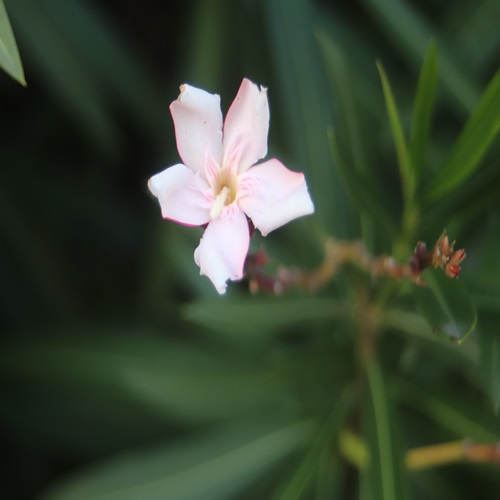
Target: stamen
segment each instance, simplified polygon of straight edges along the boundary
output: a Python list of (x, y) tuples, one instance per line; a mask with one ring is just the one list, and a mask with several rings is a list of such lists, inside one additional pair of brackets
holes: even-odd
[(227, 186), (223, 186), (221, 190), (215, 199), (210, 212), (210, 215), (212, 219), (216, 218), (221, 212), (225, 206), (231, 202), (231, 191)]

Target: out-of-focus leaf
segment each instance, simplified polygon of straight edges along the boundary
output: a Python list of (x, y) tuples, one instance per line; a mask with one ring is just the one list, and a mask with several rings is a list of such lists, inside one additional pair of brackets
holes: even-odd
[(80, 121), (83, 131), (101, 148), (107, 152), (113, 152), (117, 144), (117, 128), (110, 116), (109, 107), (104, 95), (101, 94), (93, 74), (82, 62), (71, 45), (67, 43), (51, 17), (45, 11), (42, 2), (33, 2), (29, 0), (16, 0), (8, 3), (11, 16), (17, 23), (18, 30), (25, 43), (27, 57), (38, 70), (56, 99), (60, 99), (63, 105), (67, 106)]
[(441, 363), (445, 364), (451, 368), (458, 369), (463, 372), (467, 372), (470, 376), (477, 375), (477, 351), (476, 346), (471, 343), (466, 343), (460, 346), (452, 342), (443, 342), (441, 338), (433, 334), (432, 330), (428, 322), (422, 315), (397, 309), (392, 310), (388, 310), (381, 315), (380, 322), (380, 326), (394, 332), (405, 335), (406, 339), (410, 340), (434, 357)]
[(314, 3), (304, 0), (271, 0), (264, 2), (266, 18), (276, 69), (283, 89), (280, 98), (284, 103), (288, 114), (286, 123), (289, 140), (288, 146), (296, 155), (294, 161), (306, 174), (310, 191), (315, 203), (317, 216), (327, 231), (335, 233), (338, 238), (351, 238), (357, 235), (355, 215), (351, 208), (344, 188), (332, 164), (326, 132), (333, 120), (326, 78), (313, 34), (314, 20)]
[(385, 230), (386, 233), (390, 238), (396, 234), (396, 223), (382, 204), (380, 199), (365, 179), (349, 164), (344, 159), (341, 154), (339, 145), (335, 134), (330, 127), (328, 133), (332, 153), (335, 163), (346, 186), (347, 191), (360, 211), (367, 214), (372, 217), (381, 228)]
[[(422, 213), (420, 224), (421, 229), (428, 234), (436, 233), (442, 230), (443, 221), (454, 220), (464, 220), (472, 214), (482, 214), (484, 218), (491, 214), (491, 209), (500, 198), (500, 158), (496, 158), (490, 163), (477, 171), (475, 175), (466, 182), (456, 187), (453, 192), (453, 196), (448, 196), (439, 200), (439, 202), (427, 207), (426, 211)], [(489, 271), (489, 278), (494, 275)]]
[(450, 431), (458, 438), (470, 438), (478, 441), (493, 442), (499, 439), (500, 431), (497, 420), (492, 413), (485, 413), (473, 400), (464, 398), (462, 394), (450, 392), (449, 387), (440, 389), (420, 386), (406, 379), (398, 378), (393, 380), (394, 397), (419, 414), (423, 415), (440, 425), (444, 429)]
[(79, 0), (68, 2), (64, 0), (52, 0), (43, 4), (47, 14), (61, 32), (62, 36), (74, 47), (75, 53), (92, 75), (103, 87), (107, 87), (114, 97), (120, 100), (123, 108), (130, 112), (151, 137), (164, 133), (165, 97), (156, 84), (149, 67), (140, 53), (135, 53), (129, 42), (104, 15), (99, 15), (98, 6), (91, 5), (87, 2)]
[(366, 370), (369, 393), (365, 407), (364, 422), (366, 428), (365, 435), (370, 454), (369, 462), (362, 473), (361, 498), (368, 500), (404, 500), (407, 496), (406, 475), (404, 457), (404, 450), (400, 444), (398, 433), (398, 423), (393, 412), (392, 403), (387, 390), (387, 386), (380, 367), (377, 361), (374, 359), (369, 361)]
[(442, 335), (446, 338), (461, 344), (475, 328), (477, 320), (477, 314), (473, 303), (461, 282), (447, 277), (441, 270), (429, 269), (422, 274), (427, 286), (423, 287), (417, 287), (413, 289), (417, 302), (417, 306), (428, 322), (434, 332)]
[(374, 46), (369, 36), (363, 36), (367, 33), (357, 31), (355, 20), (336, 15), (334, 11), (324, 9), (317, 12), (316, 17), (316, 23), (314, 32), (322, 50), (326, 50), (322, 43), (329, 41), (340, 50), (345, 60), (349, 62), (349, 68), (356, 83), (356, 89), (351, 89), (361, 109), (378, 120), (384, 108), (382, 101), (378, 98), (379, 94), (378, 88), (379, 78), (373, 67), (373, 61), (380, 55), (378, 47)]
[(220, 298), (212, 300), (202, 300), (186, 305), (184, 311), (185, 317), (189, 320), (228, 334), (251, 336), (258, 336), (280, 328), (307, 322), (326, 320), (337, 319), (349, 313), (348, 307), (343, 303), (336, 302), (331, 298), (276, 298), (235, 299), (220, 300)]
[(485, 74), (491, 67), (491, 62), (495, 60), (498, 54), (498, 47), (500, 43), (500, 32), (498, 28), (498, 17), (500, 13), (500, 2), (496, 0), (480, 0), (469, 2), (463, 2), (455, 4), (455, 8), (447, 10), (448, 14), (444, 20), (444, 26), (440, 26), (446, 37), (453, 45), (455, 49), (468, 64), (476, 74)]
[(187, 442), (149, 452), (139, 453), (106, 463), (68, 481), (55, 488), (44, 496), (44, 500), (162, 500), (166, 499), (185, 500), (221, 500), (232, 497), (249, 486), (306, 443), (309, 435), (311, 422), (303, 422), (278, 427), (275, 422), (257, 422), (219, 430), (211, 435), (199, 437)]
[[(35, 297), (34, 305), (36, 310), (41, 307), (55, 315), (68, 318), (77, 316), (79, 312), (79, 306), (68, 281), (61, 271), (57, 255), (34, 228), (40, 223), (21, 211), (15, 203), (18, 199), (4, 185), (0, 185), (0, 232), (9, 236), (9, 240), (2, 245), (4, 250), (9, 247), (13, 253), (22, 263), (28, 275), (28, 279), (24, 284)], [(11, 282), (7, 290), (6, 304), (12, 301), (12, 313), (20, 319), (26, 319), (26, 313), (31, 309), (24, 299), (16, 301), (15, 287)], [(18, 285), (21, 281), (16, 273), (11, 279)], [(9, 267), (14, 268), (13, 262), (9, 260)], [(5, 274), (2, 279), (6, 280)]]
[(431, 122), (435, 99), (438, 76), (438, 56), (435, 44), (431, 42), (424, 61), (420, 76), (415, 100), (413, 108), (413, 119), (410, 137), (409, 154), (412, 167), (419, 174), (424, 167), (424, 159), (428, 144), (430, 131)]
[(0, 0), (0, 65), (7, 73), (24, 86), (26, 86), (26, 84), (23, 67), (21, 61), (16, 43), (5, 7), (3, 0)]
[(184, 344), (160, 338), (145, 329), (133, 334), (126, 331), (104, 331), (100, 336), (91, 331), (67, 332), (66, 336), (46, 336), (32, 337), (4, 344), (0, 352), (0, 372), (5, 383), (13, 384), (27, 380), (31, 383), (73, 393), (92, 390), (97, 395), (137, 404), (149, 409), (161, 417), (188, 422), (211, 421), (257, 411), (260, 407), (272, 412), (282, 403), (287, 404), (291, 395), (285, 383), (268, 363), (241, 354), (237, 359), (226, 359), (221, 352), (210, 353), (210, 349), (190, 347)]
[(340, 123), (336, 123), (337, 136), (341, 137), (345, 137), (349, 147), (350, 158), (350, 162), (358, 172), (365, 172), (369, 171), (367, 159), (368, 154), (365, 150), (365, 145), (360, 134), (361, 130), (357, 108), (353, 93), (355, 92), (355, 83), (347, 65), (344, 55), (341, 50), (333, 41), (325, 30), (320, 29), (316, 29), (315, 34), (323, 54), (325, 64), (334, 95), (334, 101), (339, 109)]
[(416, 180), (415, 175), (408, 152), (406, 141), (398, 110), (388, 78), (381, 63), (377, 60), (377, 68), (379, 72), (382, 84), (386, 108), (390, 123), (399, 166), (405, 199), (410, 200), (414, 194)]
[(470, 176), (479, 165), (500, 130), (500, 69), (492, 79), (454, 145), (448, 158), (432, 182), (426, 195), (428, 201), (434, 202), (463, 182)]
[[(335, 133), (330, 126), (327, 131), (334, 162), (344, 182), (347, 192), (360, 211), (364, 221), (369, 220), (377, 226), (377, 232), (382, 227), (390, 238), (394, 235), (396, 227), (387, 210), (382, 204), (376, 188), (378, 180), (376, 171), (368, 160), (371, 156), (361, 132), (361, 122), (363, 118), (359, 111), (354, 94), (357, 88), (356, 82), (348, 66), (344, 53), (324, 29), (317, 28), (315, 34), (322, 51), (327, 74), (331, 83), (333, 100), (337, 109), (335, 127)], [(340, 142), (345, 146), (346, 151), (342, 155)]]
[(191, 32), (186, 36), (188, 64), (187, 69), (187, 81), (200, 82), (208, 89), (220, 89), (226, 55), (225, 46), (229, 42), (231, 29), (238, 29), (237, 23), (229, 22), (231, 18), (231, 3), (223, 0), (217, 0), (210, 2), (200, 2), (193, 11), (193, 22)]
[(495, 324), (488, 324), (482, 325), (479, 329), (480, 360), (480, 369), (482, 373), (485, 384), (489, 393), (494, 411), (498, 415), (500, 411), (500, 322), (499, 324), (500, 314), (495, 315)]
[(307, 490), (317, 475), (321, 462), (325, 455), (331, 454), (332, 443), (336, 441), (342, 425), (352, 407), (354, 400), (354, 394), (353, 387), (349, 386), (344, 391), (341, 396), (335, 403), (334, 407), (325, 421), (314, 439), (310, 448), (299, 467), (291, 478), (287, 481), (286, 486), (273, 496), (273, 500), (299, 500), (304, 497)]
[[(432, 29), (417, 11), (409, 3), (396, 0), (362, 0), (374, 13), (374, 17), (387, 29), (383, 31), (394, 39), (394, 48), (402, 52), (404, 58), (409, 60), (419, 67), (427, 49), (429, 41), (434, 35)], [(441, 62), (440, 77), (451, 95), (461, 106), (461, 111), (470, 111), (480, 95), (480, 91), (472, 73), (469, 68), (465, 68), (460, 60), (456, 55), (452, 47), (448, 46), (444, 40), (436, 39), (437, 46)]]

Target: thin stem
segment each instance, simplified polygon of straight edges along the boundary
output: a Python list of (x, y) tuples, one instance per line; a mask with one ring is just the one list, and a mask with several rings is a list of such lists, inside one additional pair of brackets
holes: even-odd
[[(405, 458), (407, 470), (416, 470), (463, 462), (468, 462), (500, 465), (500, 442), (494, 443), (477, 443), (469, 439), (461, 440), (414, 448), (407, 451)], [(339, 446), (341, 454), (353, 465), (360, 469), (365, 468), (369, 462), (369, 453), (366, 444), (361, 437), (348, 430), (343, 430), (340, 435)]]

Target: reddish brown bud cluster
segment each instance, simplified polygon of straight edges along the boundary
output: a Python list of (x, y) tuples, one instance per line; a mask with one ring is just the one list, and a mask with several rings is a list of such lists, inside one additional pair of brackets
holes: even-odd
[(450, 245), (448, 236), (443, 232), (430, 253), (427, 250), (427, 245), (423, 242), (419, 241), (415, 247), (414, 254), (409, 261), (409, 265), (414, 275), (417, 276), (424, 270), (431, 265), (436, 268), (441, 267), (447, 276), (453, 278), (459, 277), (460, 269), (459, 264), (465, 259), (466, 254), (464, 249), (454, 251), (455, 240)]
[(444, 232), (439, 238), (430, 255), (430, 262), (435, 268), (440, 267), (444, 270), (446, 276), (453, 278), (459, 277), (460, 269), (459, 264), (465, 259), (466, 253), (464, 249), (454, 250), (455, 240), (450, 245), (448, 237)]

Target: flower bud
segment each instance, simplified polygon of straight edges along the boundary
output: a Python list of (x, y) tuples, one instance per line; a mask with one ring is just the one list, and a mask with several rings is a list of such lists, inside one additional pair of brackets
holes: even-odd
[(449, 240), (448, 236), (443, 234), (439, 239), (437, 243), (437, 247), (439, 248), (440, 254), (445, 256), (449, 256), (450, 252), (450, 249)]
[(448, 262), (445, 267), (445, 275), (451, 278), (457, 278), (459, 274), (460, 270), (460, 267), (456, 264), (454, 264), (450, 262)]
[(417, 273), (424, 270), (429, 265), (430, 257), (427, 250), (427, 246), (425, 242), (418, 241), (415, 247), (414, 251), (414, 255), (410, 258), (409, 265), (413, 273)]
[(465, 259), (466, 255), (466, 253), (464, 249), (460, 249), (452, 253), (448, 263), (458, 265)]

